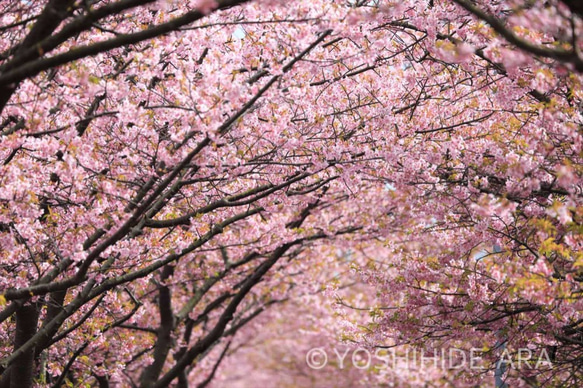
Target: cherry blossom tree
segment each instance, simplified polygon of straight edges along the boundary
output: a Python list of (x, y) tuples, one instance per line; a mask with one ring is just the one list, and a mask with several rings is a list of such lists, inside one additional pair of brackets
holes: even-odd
[[(405, 346), (428, 350), (447, 347), (483, 349), (486, 370), (440, 370), (408, 376), (411, 386), (430, 380), (461, 387), (491, 380), (500, 356), (516, 357), (521, 350), (548, 354), (549, 365), (507, 369), (504, 378), (516, 386), (580, 386), (583, 351), (581, 220), (581, 127), (583, 10), (577, 1), (493, 1), (441, 0), (420, 1), (68, 0), (22, 1), (0, 0), (0, 386), (207, 386), (229, 381), (227, 366), (240, 354), (252, 360), (253, 339), (270, 339), (302, 361), (308, 343), (319, 344), (341, 332), (343, 341), (373, 350)], [(321, 386), (334, 383), (334, 375), (367, 385), (380, 384), (396, 371), (352, 369), (323, 377)], [(318, 373), (296, 363), (286, 376), (310, 374), (312, 380), (295, 380), (317, 385)], [(258, 371), (268, 380), (282, 375), (275, 366)], [(277, 329), (289, 327), (303, 338), (282, 338)], [(312, 322), (287, 322), (295, 317)]]

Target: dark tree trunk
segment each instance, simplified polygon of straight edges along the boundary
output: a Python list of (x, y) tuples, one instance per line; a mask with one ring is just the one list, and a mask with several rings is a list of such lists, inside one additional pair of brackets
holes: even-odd
[[(37, 331), (38, 319), (38, 310), (36, 305), (26, 305), (17, 310), (16, 315), (16, 330), (14, 344), (14, 349), (16, 350), (29, 340)], [(32, 387), (34, 372), (34, 360), (35, 350), (32, 348), (17, 358), (10, 368), (10, 388), (25, 388)]]

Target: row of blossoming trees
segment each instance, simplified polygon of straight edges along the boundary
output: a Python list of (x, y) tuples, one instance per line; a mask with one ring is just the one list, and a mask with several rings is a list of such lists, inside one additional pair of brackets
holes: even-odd
[[(0, 387), (83, 385), (159, 387), (208, 386), (221, 372), (220, 364), (247, 352), (236, 338), (283, 338), (277, 327), (290, 328), (285, 349), (295, 354), (308, 337), (313, 345), (339, 327), (344, 339), (372, 350), (403, 346), (429, 351), (443, 348), (482, 349), (488, 369), (438, 370), (408, 378), (396, 370), (336, 371), (352, 385), (385, 385), (392, 373), (400, 373), (400, 384), (473, 385), (491, 381), (501, 347), (511, 356), (524, 349), (549, 356), (544, 368), (506, 368), (504, 379), (515, 386), (580, 386), (583, 373), (583, 277), (581, 185), (582, 131), (583, 9), (576, 0), (521, 1), (417, 0), (393, 1), (161, 0), (1, 0), (0, 11)], [(338, 385), (338, 379), (295, 365), (297, 384)], [(273, 384), (285, 372), (273, 366), (255, 365), (255, 372)], [(336, 311), (328, 311), (321, 302), (336, 295)]]

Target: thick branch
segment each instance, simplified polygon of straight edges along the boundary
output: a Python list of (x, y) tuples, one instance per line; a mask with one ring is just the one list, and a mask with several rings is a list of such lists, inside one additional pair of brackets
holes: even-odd
[[(156, 342), (154, 348), (153, 361), (143, 372), (140, 379), (142, 385), (146, 385), (151, 381), (156, 381), (159, 377), (167, 357), (172, 344), (172, 340), (171, 336), (173, 328), (174, 319), (172, 309), (170, 288), (166, 285), (161, 285), (159, 289), (158, 306), (160, 317), (160, 326), (158, 330)], [(174, 272), (174, 267), (170, 265), (166, 265), (163, 270), (160, 279), (161, 283), (167, 281)]]
[[(17, 83), (27, 78), (33, 77), (42, 71), (59, 66), (80, 59), (92, 56), (117, 48), (134, 44), (163, 35), (176, 30), (181, 27), (192, 23), (206, 16), (197, 10), (194, 10), (186, 13), (182, 16), (172, 20), (136, 33), (120, 35), (112, 39), (85, 46), (78, 47), (52, 57), (38, 59), (11, 70), (0, 76), (0, 83), (5, 85)], [(220, 0), (218, 9), (226, 9), (246, 2), (250, 0)]]
[[(10, 369), (10, 388), (25, 388), (32, 387), (34, 371), (34, 348), (32, 347), (21, 353), (15, 358), (14, 363)], [(18, 350), (21, 346), (27, 342), (33, 337), (37, 330), (38, 316), (38, 310), (36, 305), (26, 305), (17, 310), (16, 315), (16, 331), (14, 345), (15, 350)]]
[(520, 38), (504, 25), (502, 21), (496, 17), (487, 13), (468, 0), (452, 0), (456, 3), (471, 13), (478, 18), (488, 23), (493, 29), (510, 43), (523, 50), (529, 53), (542, 57), (555, 59), (561, 62), (573, 64), (579, 72), (583, 72), (583, 60), (575, 50), (566, 50), (558, 48), (551, 49), (533, 44)]

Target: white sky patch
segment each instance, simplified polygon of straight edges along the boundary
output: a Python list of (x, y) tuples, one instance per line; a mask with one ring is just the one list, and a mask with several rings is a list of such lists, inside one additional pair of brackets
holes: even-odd
[(241, 26), (237, 26), (232, 35), (233, 38), (238, 40), (242, 39), (246, 36), (246, 32), (245, 31)]

